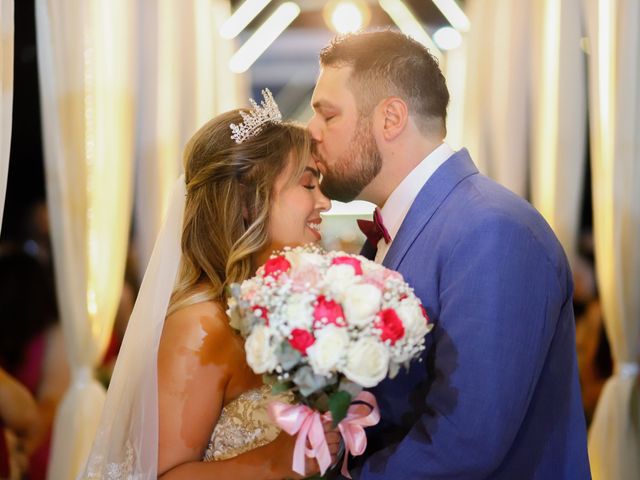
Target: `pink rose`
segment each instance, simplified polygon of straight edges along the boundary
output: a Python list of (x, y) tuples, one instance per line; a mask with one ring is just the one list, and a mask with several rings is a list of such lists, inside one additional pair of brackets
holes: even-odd
[(308, 348), (315, 343), (315, 339), (312, 334), (308, 331), (303, 329), (293, 329), (291, 332), (291, 337), (289, 340), (290, 345), (295, 349), (299, 351), (305, 356)]
[(297, 268), (292, 272), (291, 277), (293, 283), (292, 290), (295, 292), (302, 292), (308, 290), (309, 286), (316, 285), (319, 281), (319, 276), (318, 269), (313, 266), (305, 266), (301, 268)]
[(283, 273), (289, 271), (291, 267), (290, 262), (283, 256), (281, 255), (270, 259), (265, 263), (264, 268), (264, 276), (270, 276), (276, 279)]
[(313, 328), (320, 328), (325, 325), (332, 324), (341, 327), (346, 326), (345, 317), (343, 310), (340, 304), (332, 300), (328, 300), (323, 296), (319, 296), (314, 307), (314, 319)]
[(398, 340), (404, 336), (405, 332), (404, 326), (394, 309), (389, 308), (383, 310), (379, 313), (377, 321), (375, 326), (381, 330), (380, 337), (382, 341), (390, 340), (391, 345), (395, 344), (397, 340)]
[(354, 270), (356, 275), (362, 275), (363, 273), (361, 262), (357, 258), (346, 256), (342, 256), (332, 259), (332, 265), (348, 265), (352, 266)]

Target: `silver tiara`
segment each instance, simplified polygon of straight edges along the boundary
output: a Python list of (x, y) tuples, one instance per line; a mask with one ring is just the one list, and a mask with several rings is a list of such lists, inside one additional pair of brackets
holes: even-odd
[(239, 112), (244, 122), (238, 125), (231, 123), (230, 127), (232, 131), (231, 139), (235, 140), (236, 144), (241, 144), (247, 139), (256, 135), (261, 131), (263, 125), (268, 122), (280, 123), (283, 118), (277, 104), (274, 99), (273, 95), (269, 89), (263, 89), (261, 93), (264, 99), (259, 106), (252, 98), (250, 101), (252, 108), (249, 113)]

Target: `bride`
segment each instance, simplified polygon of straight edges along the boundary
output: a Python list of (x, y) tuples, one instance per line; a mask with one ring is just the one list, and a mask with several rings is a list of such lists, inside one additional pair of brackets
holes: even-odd
[[(209, 121), (189, 140), (184, 157), (185, 175), (179, 179), (173, 193), (164, 226), (157, 241), (124, 340), (108, 393), (101, 423), (82, 478), (101, 479), (194, 479), (205, 478), (262, 479), (299, 477), (291, 469), (294, 438), (279, 430), (266, 416), (266, 404), (274, 399), (268, 386), (247, 366), (242, 339), (232, 331), (225, 313), (225, 288), (250, 277), (275, 248), (319, 241), (320, 212), (327, 211), (331, 202), (320, 192), (318, 171), (312, 157), (310, 135), (304, 128), (280, 120), (280, 113), (269, 91), (264, 91), (265, 100), (250, 111), (231, 111)], [(327, 439), (334, 463), (340, 436), (326, 424)], [(307, 459), (307, 475), (319, 471), (315, 460)]]

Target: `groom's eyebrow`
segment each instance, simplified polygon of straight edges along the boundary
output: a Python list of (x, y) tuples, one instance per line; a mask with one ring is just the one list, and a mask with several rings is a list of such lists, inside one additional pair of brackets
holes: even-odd
[(334, 105), (325, 100), (318, 100), (314, 102), (313, 101), (312, 108), (316, 111), (320, 109), (334, 108)]

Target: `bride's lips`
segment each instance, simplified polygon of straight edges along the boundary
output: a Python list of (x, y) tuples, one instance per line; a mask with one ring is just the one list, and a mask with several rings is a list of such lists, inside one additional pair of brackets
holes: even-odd
[(321, 240), (320, 225), (322, 221), (322, 219), (316, 219), (308, 221), (307, 220), (306, 226), (314, 235), (317, 239), (317, 240)]

